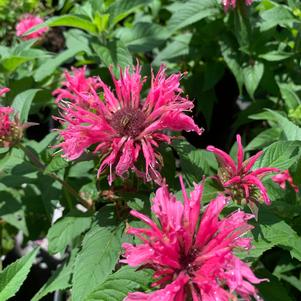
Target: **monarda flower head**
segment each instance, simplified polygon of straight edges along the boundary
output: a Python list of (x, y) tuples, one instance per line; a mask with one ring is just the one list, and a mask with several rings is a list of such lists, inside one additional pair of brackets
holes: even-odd
[(220, 300), (224, 301), (239, 300), (238, 295), (245, 300), (251, 300), (251, 295), (258, 300), (257, 291), (253, 285), (264, 281), (257, 278), (247, 264), (234, 255), (234, 249), (247, 250), (251, 247), (251, 238), (245, 238), (241, 236), (253, 227), (246, 222), (254, 216), (238, 210), (223, 218), (218, 217), (227, 203), (226, 198), (221, 195), (211, 201), (200, 218), (200, 202), (204, 185), (196, 185), (188, 197), (181, 179), (184, 204), (176, 199), (168, 190), (167, 186), (163, 186), (156, 191), (156, 195), (152, 201), (152, 211), (158, 219), (159, 223), (136, 211), (131, 211), (132, 215), (138, 218), (146, 224), (146, 228), (137, 228), (129, 227), (127, 233), (136, 236), (142, 243), (134, 245), (129, 243), (122, 244), (125, 251), (123, 262), (133, 267), (150, 268), (155, 271), (154, 275), (155, 281), (151, 286), (159, 288), (153, 292), (147, 293), (138, 292), (130, 293), (124, 301), (157, 301), (161, 300), (168, 301), (207, 301)]
[[(66, 80), (61, 88), (54, 91), (58, 105), (61, 110), (61, 118), (57, 118), (64, 127), (59, 133), (63, 140), (58, 146), (63, 150), (64, 156), (71, 161), (82, 155), (87, 148), (94, 146), (94, 153), (99, 153), (104, 157), (98, 172), (98, 176), (107, 167), (109, 167), (109, 184), (117, 176), (123, 177), (131, 170), (148, 181), (152, 179), (160, 184), (161, 178), (159, 170), (162, 163), (162, 158), (156, 150), (160, 142), (170, 143), (172, 137), (168, 136), (164, 130), (181, 131), (194, 131), (201, 135), (202, 131), (194, 122), (192, 118), (186, 115), (184, 111), (191, 111), (193, 104), (190, 100), (181, 96), (182, 90), (179, 86), (179, 82), (182, 75), (179, 73), (166, 77), (165, 69), (162, 65), (156, 76), (152, 75), (151, 86), (145, 99), (141, 98), (141, 91), (146, 79), (140, 76), (141, 69), (138, 64), (132, 71), (128, 68), (120, 72), (120, 80), (112, 76), (115, 87), (114, 93), (99, 77), (84, 77), (85, 69), (73, 69), (73, 76), (68, 73), (65, 74)], [(145, 168), (138, 167), (138, 162), (144, 162)]]
[[(222, 2), (224, 6), (225, 11), (228, 11), (230, 7), (231, 8), (235, 8), (236, 6), (236, 4), (237, 0), (226, 0), (222, 0)], [(247, 5), (251, 5), (253, 1), (254, 0), (244, 0), (245, 4)], [(239, 1), (241, 0), (238, 0)]]
[(39, 29), (34, 32), (24, 36), (23, 35), (32, 28), (39, 24), (41, 24), (45, 21), (43, 19), (37, 16), (29, 14), (27, 14), (22, 17), (22, 19), (17, 23), (16, 28), (16, 35), (22, 39), (23, 40), (28, 40), (42, 37), (44, 33), (48, 30), (48, 27), (44, 27)]
[(221, 150), (212, 146), (208, 146), (207, 150), (215, 154), (220, 166), (217, 178), (219, 182), (225, 189), (225, 193), (231, 197), (236, 202), (243, 205), (248, 204), (251, 210), (256, 213), (257, 204), (263, 202), (269, 205), (271, 203), (266, 190), (262, 182), (262, 178), (272, 172), (279, 172), (279, 169), (266, 167), (255, 169), (257, 170), (251, 170), (257, 159), (264, 153), (261, 151), (244, 161), (244, 152), (241, 141), (240, 135), (236, 135), (238, 147), (237, 156), (237, 162), (234, 161), (228, 154)]

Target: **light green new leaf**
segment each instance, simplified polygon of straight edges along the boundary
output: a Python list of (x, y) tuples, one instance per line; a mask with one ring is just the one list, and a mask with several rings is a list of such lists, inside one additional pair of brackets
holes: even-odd
[(146, 287), (147, 283), (151, 281), (151, 273), (145, 270), (137, 271), (135, 269), (128, 266), (123, 267), (115, 273), (111, 275), (90, 294), (84, 301), (108, 301), (106, 300), (115, 301), (121, 301), (125, 298), (128, 293), (141, 289), (141, 287)]
[(82, 301), (99, 285), (104, 281), (114, 268), (118, 260), (121, 250), (121, 243), (122, 227), (112, 228), (106, 227), (102, 227), (97, 224), (85, 235), (82, 245), (82, 248), (76, 259), (74, 271), (72, 290), (72, 301)]
[(22, 123), (24, 123), (27, 121), (31, 106), (33, 100), (37, 92), (41, 90), (39, 89), (29, 89), (17, 95), (14, 100), (12, 104), (12, 106), (18, 113), (19, 118)]
[(255, 64), (249, 64), (251, 65), (244, 66), (242, 70), (244, 78), (244, 83), (248, 93), (251, 98), (253, 98), (255, 92), (259, 84), (264, 72), (264, 64), (260, 62), (257, 61), (253, 63)]
[(75, 238), (85, 231), (90, 227), (92, 221), (92, 217), (87, 214), (76, 211), (72, 212), (58, 220), (49, 230), (47, 236), (48, 241), (49, 245), (48, 249), (50, 253), (54, 254), (64, 250), (69, 243)]
[(19, 259), (4, 269), (0, 274), (0, 300), (5, 301), (14, 296), (18, 290), (19, 290), (27, 276), (33, 263), (39, 249), (36, 249), (31, 252), (25, 256)]
[(51, 161), (46, 168), (45, 171), (46, 175), (48, 173), (57, 171), (62, 169), (68, 166), (69, 164), (70, 163), (66, 160), (60, 155), (57, 155), (53, 157)]

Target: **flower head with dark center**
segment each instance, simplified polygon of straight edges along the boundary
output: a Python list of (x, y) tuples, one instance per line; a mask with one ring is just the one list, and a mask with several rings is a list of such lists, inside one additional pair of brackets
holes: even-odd
[[(66, 73), (66, 80), (61, 88), (53, 92), (57, 97), (56, 101), (61, 110), (61, 118), (57, 118), (65, 127), (59, 132), (63, 140), (58, 146), (62, 149), (65, 157), (70, 160), (77, 159), (87, 148), (94, 146), (94, 152), (101, 154), (104, 158), (99, 169), (98, 175), (108, 166), (110, 170), (109, 179), (110, 184), (116, 176), (124, 177), (130, 169), (147, 181), (152, 179), (159, 183), (161, 182), (161, 176), (159, 171), (161, 163), (161, 156), (156, 150), (160, 142), (170, 143), (172, 137), (166, 134), (166, 130), (177, 131), (194, 131), (201, 135), (202, 131), (194, 122), (192, 118), (184, 113), (191, 110), (194, 104), (189, 100), (181, 96), (182, 90), (179, 86), (179, 82), (182, 75), (179, 73), (166, 77), (165, 68), (161, 67), (157, 75), (152, 75), (150, 89), (145, 99), (141, 99), (141, 91), (146, 79), (140, 76), (141, 69), (138, 64), (132, 71), (128, 68), (120, 72), (120, 80), (112, 76), (115, 87), (114, 93), (99, 77), (85, 77), (85, 68), (79, 69), (73, 69), (73, 75)], [(145, 163), (145, 170), (136, 164), (141, 157)]]
[(244, 161), (244, 152), (241, 141), (240, 135), (236, 135), (238, 147), (237, 156), (237, 162), (234, 161), (228, 154), (221, 150), (212, 146), (208, 146), (207, 150), (215, 154), (220, 166), (217, 178), (220, 183), (224, 188), (227, 195), (231, 196), (233, 200), (240, 204), (248, 204), (255, 214), (257, 208), (256, 203), (263, 202), (269, 205), (271, 203), (266, 190), (262, 182), (262, 178), (267, 175), (274, 172), (280, 172), (277, 168), (264, 167), (253, 170), (251, 169), (263, 152), (261, 151)]
[(136, 236), (142, 243), (135, 245), (127, 243), (122, 244), (125, 251), (123, 262), (135, 267), (145, 267), (153, 269), (155, 281), (152, 286), (159, 289), (151, 293), (138, 292), (129, 294), (125, 301), (143, 300), (152, 301), (162, 300), (173, 301), (180, 301), (191, 300), (195, 301), (230, 300), (237, 300), (238, 296), (246, 300), (250, 300), (252, 296), (258, 299), (257, 292), (253, 285), (262, 281), (255, 276), (247, 264), (234, 255), (234, 249), (247, 250), (252, 246), (249, 238), (245, 238), (241, 236), (253, 227), (246, 222), (254, 216), (240, 211), (236, 211), (222, 219), (218, 217), (227, 203), (225, 196), (219, 196), (210, 202), (200, 219), (200, 204), (203, 188), (202, 184), (196, 186), (188, 197), (181, 179), (184, 204), (176, 199), (174, 195), (169, 193), (167, 186), (159, 187), (152, 202), (152, 210), (159, 221), (159, 225), (146, 216), (136, 211), (131, 211), (132, 215), (138, 218), (146, 224), (148, 228), (137, 228), (129, 227), (127, 233)]

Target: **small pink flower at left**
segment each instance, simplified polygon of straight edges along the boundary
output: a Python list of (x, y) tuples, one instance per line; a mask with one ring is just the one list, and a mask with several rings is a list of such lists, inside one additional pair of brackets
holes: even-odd
[[(21, 125), (18, 118), (15, 113), (14, 109), (12, 107), (0, 106), (0, 147), (6, 147), (10, 148), (22, 139), (24, 126)], [(10, 89), (9, 88), (3, 87), (4, 88), (0, 88), (0, 96), (2, 96), (6, 93), (10, 91)]]
[(184, 202), (178, 201), (175, 196), (170, 193), (166, 185), (158, 189), (152, 203), (152, 211), (156, 217), (157, 223), (145, 215), (133, 210), (131, 214), (145, 223), (147, 227), (139, 228), (128, 227), (127, 233), (136, 236), (141, 243), (137, 244), (123, 243), (125, 251), (123, 262), (133, 267), (153, 269), (155, 281), (151, 286), (159, 288), (153, 292), (147, 293), (138, 292), (130, 293), (123, 301), (157, 301), (161, 300), (174, 301), (184, 301), (188, 300), (199, 301), (228, 300), (239, 300), (239, 296), (244, 300), (251, 300), (251, 296), (259, 300), (256, 289), (253, 285), (264, 281), (256, 277), (248, 265), (242, 261), (234, 254), (235, 250), (245, 251), (251, 248), (251, 238), (241, 237), (253, 227), (246, 222), (254, 216), (238, 210), (223, 218), (219, 218), (220, 213), (227, 204), (226, 198), (221, 195), (211, 201), (200, 218), (200, 212), (203, 184), (196, 185), (188, 197), (181, 178), (182, 191)]
[(29, 14), (27, 14), (22, 17), (22, 19), (17, 23), (16, 28), (16, 35), (22, 39), (23, 40), (28, 40), (42, 37), (44, 33), (48, 30), (48, 27), (44, 27), (39, 29), (32, 33), (27, 35), (23, 35), (32, 28), (39, 24), (41, 24), (45, 21), (43, 19), (37, 16)]
[(147, 181), (153, 180), (161, 184), (160, 168), (162, 164), (162, 157), (156, 150), (161, 142), (171, 143), (172, 137), (167, 134), (166, 130), (175, 131), (194, 131), (200, 135), (202, 131), (185, 112), (193, 109), (193, 102), (181, 96), (182, 90), (179, 85), (182, 74), (178, 73), (170, 76), (165, 75), (165, 69), (162, 65), (156, 77), (152, 73), (151, 85), (146, 98), (142, 98), (141, 91), (146, 78), (141, 78), (141, 68), (138, 64), (130, 71), (129, 67), (120, 72), (120, 79), (116, 79), (112, 73), (112, 77), (115, 88), (114, 92), (98, 77), (85, 77), (85, 68), (73, 69), (73, 75), (65, 72), (65, 81), (62, 88), (55, 90), (53, 94), (57, 96), (56, 102), (61, 110), (61, 117), (57, 118), (64, 127), (59, 133), (63, 140), (58, 146), (63, 150), (64, 156), (70, 160), (78, 159), (88, 148), (93, 147), (94, 153), (100, 154), (103, 159), (98, 172), (98, 176), (109, 166), (109, 182), (110, 186), (116, 176), (123, 177), (131, 170)]
[[(231, 8), (235, 8), (236, 6), (236, 4), (237, 0), (226, 0), (222, 0), (222, 2), (224, 6), (225, 11), (228, 11), (230, 7)], [(247, 5), (251, 5), (253, 1), (254, 0), (245, 0), (245, 4)], [(239, 1), (241, 0), (238, 0)]]
[(279, 186), (283, 189), (287, 188), (286, 187), (286, 182), (288, 182), (295, 191), (295, 192), (299, 192), (298, 186), (294, 184), (293, 178), (292, 177), (289, 171), (290, 170), (286, 170), (272, 177), (272, 179), (275, 183), (279, 184)]
[(270, 167), (264, 167), (252, 170), (254, 164), (263, 153), (263, 151), (261, 151), (244, 161), (244, 152), (241, 141), (240, 135), (236, 135), (238, 147), (237, 156), (237, 162), (234, 161), (228, 154), (221, 150), (212, 146), (208, 146), (207, 150), (215, 154), (220, 166), (217, 178), (219, 182), (224, 188), (226, 194), (230, 196), (236, 202), (240, 204), (248, 204), (251, 209), (256, 209), (258, 203), (263, 202), (269, 205), (271, 203), (266, 190), (262, 182), (262, 178), (272, 172), (279, 172), (279, 169)]

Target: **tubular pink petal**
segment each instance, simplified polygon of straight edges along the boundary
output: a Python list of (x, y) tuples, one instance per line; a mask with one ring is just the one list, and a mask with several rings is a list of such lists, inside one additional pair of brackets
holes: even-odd
[(237, 169), (240, 170), (242, 169), (242, 165), (244, 157), (244, 153), (241, 141), (241, 136), (239, 135), (236, 136), (238, 146), (237, 155)]
[(212, 146), (208, 146), (207, 149), (209, 151), (214, 153), (222, 163), (223, 167), (227, 169), (229, 168), (232, 173), (236, 173), (236, 168), (235, 163), (231, 157), (228, 154), (221, 150)]

